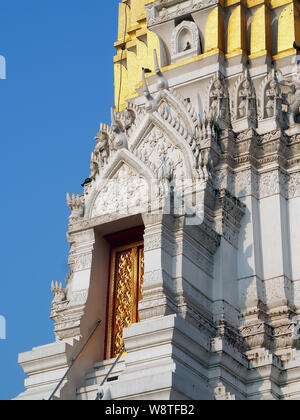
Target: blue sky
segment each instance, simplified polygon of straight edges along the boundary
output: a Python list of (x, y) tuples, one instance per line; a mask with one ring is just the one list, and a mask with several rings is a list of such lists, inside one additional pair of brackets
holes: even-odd
[(50, 288), (51, 280), (63, 281), (68, 270), (67, 260), (69, 248), (66, 238), (69, 211), (65, 199), (66, 191), (81, 193), (81, 183), (89, 174), (90, 155), (94, 145), (93, 139), (98, 130), (100, 121), (109, 122), (110, 107), (113, 103), (113, 44), (117, 37), (117, 0), (1, 0), (0, 13), (0, 54), (5, 56), (7, 64), (7, 80), (0, 80), (0, 133), (1, 139), (0, 166), (2, 186), (1, 213), (1, 274), (0, 315), (5, 316), (7, 323), (7, 340), (0, 340), (0, 399), (10, 399), (22, 392), (25, 375), (17, 363), (18, 353), (53, 341), (53, 323), (49, 318), (52, 296)]

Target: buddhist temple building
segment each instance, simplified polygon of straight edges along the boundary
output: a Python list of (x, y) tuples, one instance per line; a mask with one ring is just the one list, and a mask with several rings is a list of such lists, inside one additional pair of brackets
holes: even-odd
[(95, 138), (89, 173), (81, 191), (66, 194), (70, 215), (68, 232), (70, 269), (64, 285), (62, 278), (52, 283), (53, 299), (50, 315), (54, 322), (55, 341), (19, 355), (19, 362), (27, 376), (25, 390), (17, 399), (114, 400), (300, 400), (300, 13), (300, 1), (293, 0), (119, 0), (119, 20), (114, 61), (115, 95), (107, 105), (111, 110), (111, 125), (101, 124)]

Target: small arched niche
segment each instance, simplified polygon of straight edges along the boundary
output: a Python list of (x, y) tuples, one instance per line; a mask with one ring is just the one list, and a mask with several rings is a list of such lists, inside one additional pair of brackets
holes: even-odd
[(184, 26), (178, 36), (178, 52), (180, 53), (186, 51), (186, 50), (191, 48), (192, 42), (192, 37), (190, 31), (186, 28)]
[(174, 29), (172, 36), (172, 63), (178, 62), (192, 57), (199, 55), (200, 51), (200, 38), (198, 26), (193, 22), (185, 20), (179, 25)]

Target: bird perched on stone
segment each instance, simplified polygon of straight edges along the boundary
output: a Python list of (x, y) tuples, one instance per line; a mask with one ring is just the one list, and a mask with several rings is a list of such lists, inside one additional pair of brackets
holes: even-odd
[(84, 182), (84, 183), (80, 185), (83, 187), (84, 187), (84, 186), (89, 184), (93, 181), (92, 180), (91, 178), (87, 178)]
[(187, 42), (187, 44), (184, 50), (185, 51), (187, 51), (191, 49), (191, 45), (190, 42)]
[(297, 50), (297, 52), (300, 52), (300, 46), (298, 45), (297, 44), (294, 40), (293, 47), (293, 48)]

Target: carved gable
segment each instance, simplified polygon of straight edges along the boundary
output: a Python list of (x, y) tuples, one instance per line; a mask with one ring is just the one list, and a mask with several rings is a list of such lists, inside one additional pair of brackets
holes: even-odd
[(90, 217), (94, 217), (114, 213), (123, 214), (129, 214), (146, 211), (145, 207), (145, 197), (148, 197), (148, 184), (144, 177), (142, 177), (139, 173), (126, 163), (121, 163), (120, 167), (112, 178), (106, 180), (105, 184), (100, 190), (94, 202)]
[(185, 176), (185, 166), (182, 152), (179, 147), (172, 143), (158, 128), (154, 127), (136, 147), (135, 152), (139, 159), (149, 167), (155, 178), (159, 180), (164, 178), (169, 180), (178, 179), (183, 179)]

